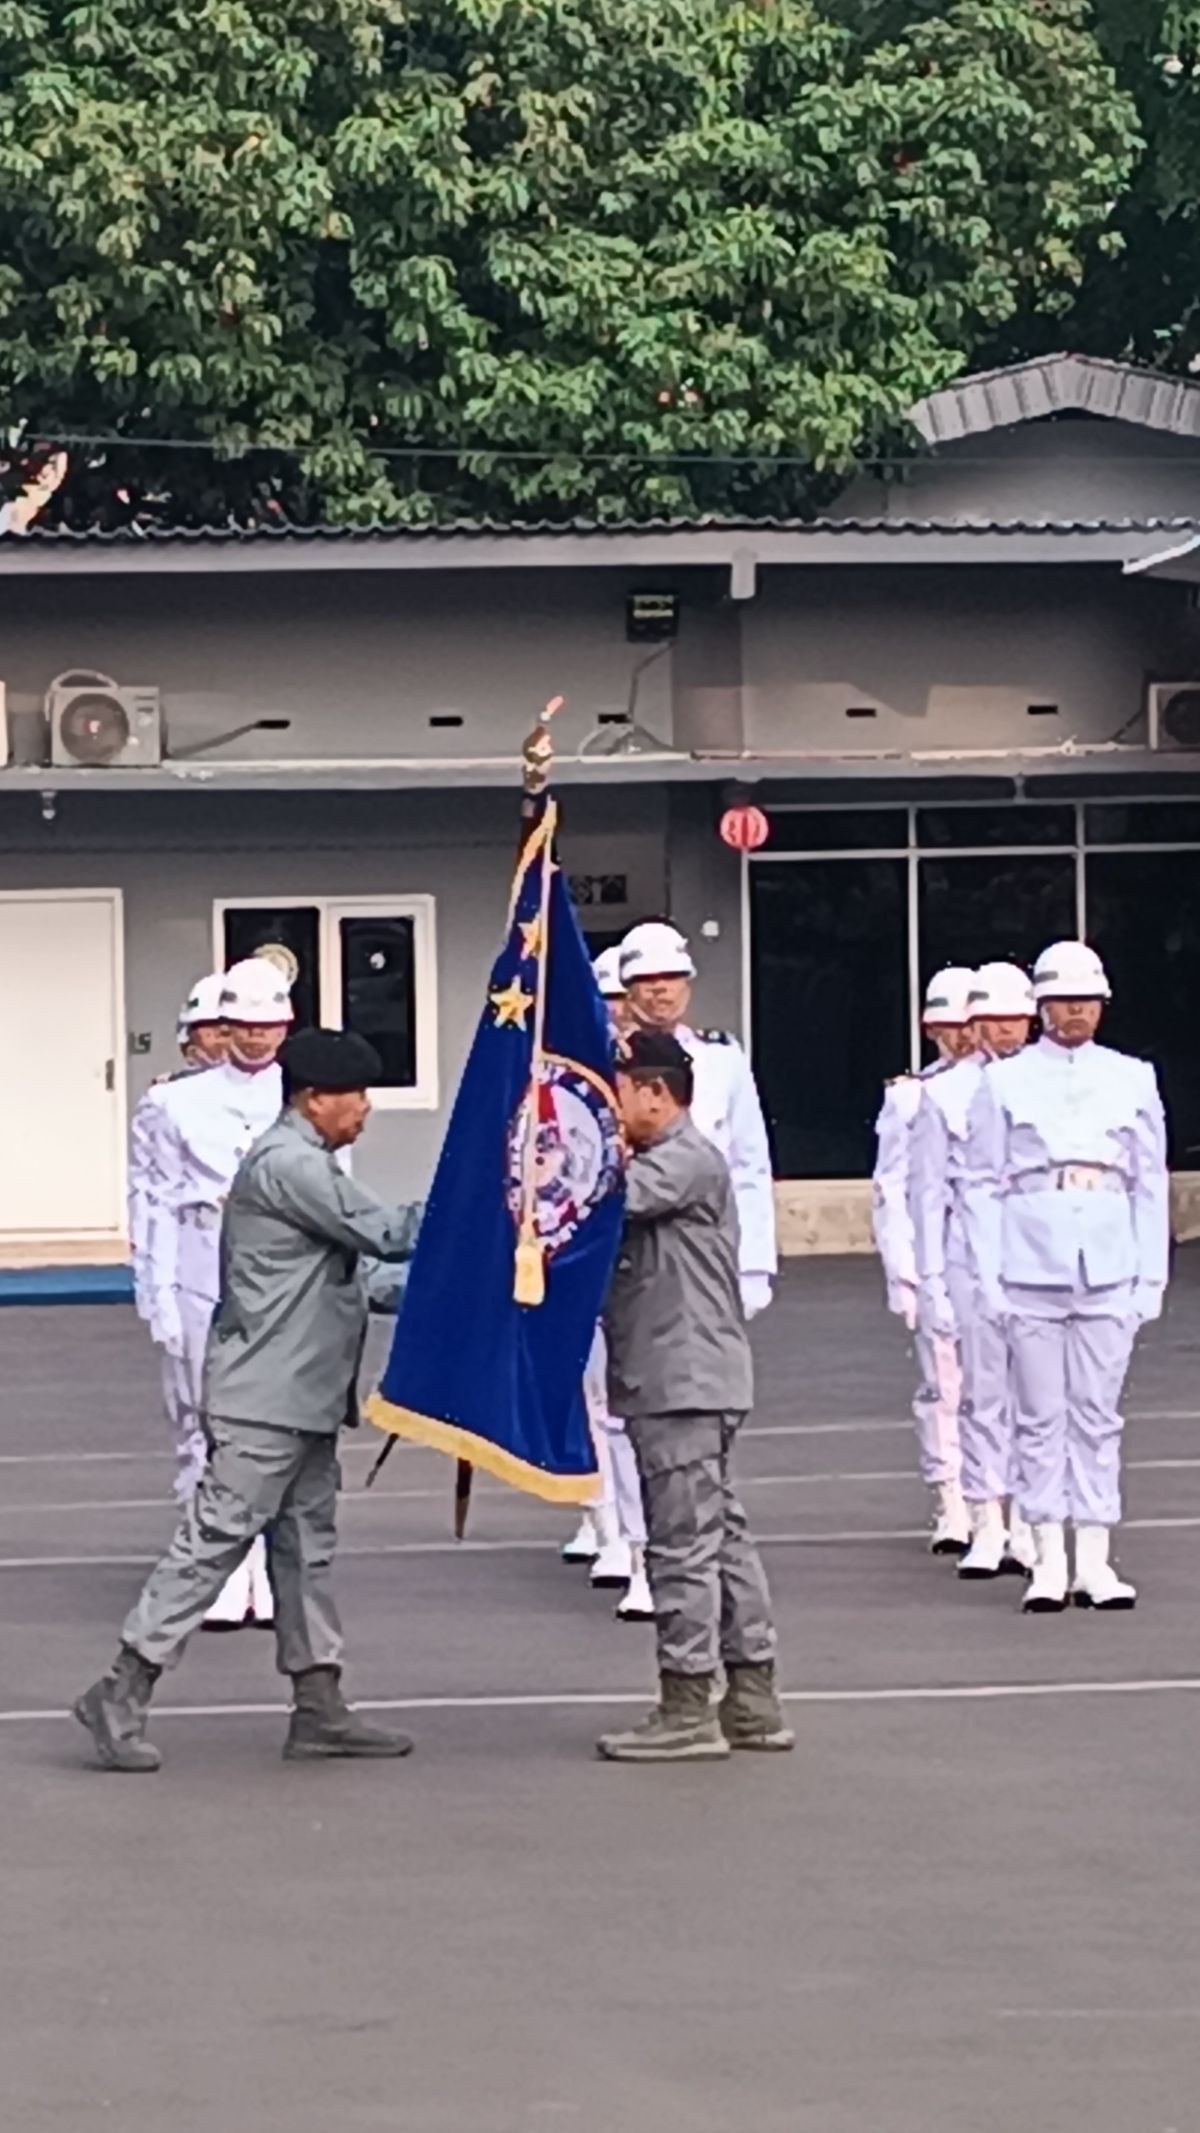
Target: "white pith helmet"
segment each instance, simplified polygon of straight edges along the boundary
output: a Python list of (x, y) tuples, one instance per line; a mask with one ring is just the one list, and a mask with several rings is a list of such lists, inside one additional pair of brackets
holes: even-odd
[(221, 999), (226, 980), (224, 972), (213, 972), (202, 977), (194, 983), (179, 1010), (178, 1025), (181, 1032), (199, 1024), (219, 1022), (224, 1019)]
[(617, 945), (604, 950), (593, 961), (592, 968), (601, 996), (606, 999), (616, 999), (625, 997), (626, 988), (621, 975), (621, 947)]
[(968, 997), (969, 1012), (972, 1019), (987, 1018), (1032, 1017), (1035, 1012), (1035, 997), (1028, 974), (1014, 963), (994, 962), (981, 966), (974, 974)]
[(692, 980), (696, 974), (695, 965), (685, 938), (676, 927), (665, 921), (648, 921), (635, 926), (619, 945), (619, 972), (624, 986), (639, 978), (662, 977), (684, 977)]
[(266, 958), (254, 957), (236, 964), (224, 974), (220, 1000), (222, 1018), (232, 1023), (264, 1025), (291, 1024), (293, 1017), (290, 989), (284, 974)]
[(927, 986), (922, 1013), (922, 1022), (925, 1027), (962, 1026), (969, 1018), (968, 997), (976, 972), (966, 966), (948, 966), (932, 976)]
[(1037, 1002), (1063, 998), (1111, 1000), (1111, 987), (1102, 962), (1095, 950), (1082, 941), (1068, 940), (1052, 944), (1039, 955), (1033, 973), (1033, 990)]

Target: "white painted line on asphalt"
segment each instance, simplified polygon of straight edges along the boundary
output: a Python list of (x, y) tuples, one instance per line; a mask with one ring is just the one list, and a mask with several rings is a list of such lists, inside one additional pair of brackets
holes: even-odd
[[(1200, 1693), (1200, 1676), (1087, 1681), (1004, 1683), (783, 1691), (782, 1701), (795, 1706), (823, 1706), (979, 1702), (1076, 1697)], [(420, 1697), (388, 1699), (354, 1699), (354, 1707), (362, 1711), (388, 1713), (435, 1711), (511, 1710), (646, 1705), (651, 1699), (645, 1691), (607, 1691)], [(276, 1716), (287, 1712), (286, 1703), (154, 1705), (153, 1718), (211, 1718)], [(0, 1724), (26, 1724), (67, 1718), (72, 1714), (62, 1709), (18, 1710), (0, 1711)]]
[[(545, 1535), (540, 1538), (431, 1540), (339, 1546), (338, 1559), (378, 1560), (424, 1556), (484, 1556), (494, 1554), (538, 1554), (554, 1561), (554, 1539)], [(929, 1526), (773, 1533), (760, 1531), (755, 1536), (759, 1546), (766, 1549), (789, 1546), (820, 1548), (839, 1545), (929, 1541)], [(109, 1553), (0, 1557), (0, 1572), (96, 1567), (152, 1567), (159, 1559), (157, 1554)], [(1200, 1529), (1200, 1516), (1125, 1519), (1120, 1532), (1187, 1532)]]
[[(794, 1437), (914, 1431), (912, 1420), (889, 1418), (856, 1418), (844, 1420), (774, 1424), (750, 1424), (741, 1433), (742, 1438)], [(67, 1448), (59, 1451), (0, 1453), (0, 1467), (32, 1465), (130, 1463), (173, 1461), (175, 1455), (169, 1450), (105, 1449)], [(1126, 1415), (1127, 1423), (1200, 1421), (1200, 1409), (1192, 1410), (1132, 1410)], [(375, 1458), (380, 1448), (373, 1435), (342, 1441), (339, 1454), (343, 1460), (357, 1456)], [(397, 1451), (408, 1457), (439, 1457), (427, 1447), (403, 1444), (396, 1439)]]
[[(49, 1513), (76, 1514), (98, 1512), (133, 1512), (147, 1510), (160, 1511), (175, 1508), (170, 1496), (158, 1496), (151, 1498), (127, 1499), (88, 1499), (57, 1502), (0, 1503), (0, 1515), (19, 1516), (29, 1513)], [(376, 1489), (369, 1491), (343, 1492), (339, 1500), (344, 1508), (378, 1502), (420, 1500), (446, 1501), (449, 1489)]]
[[(738, 1476), (738, 1486), (743, 1490), (759, 1488), (780, 1488), (867, 1484), (920, 1484), (914, 1467), (885, 1470), (850, 1470)], [(0, 1504), (0, 1517), (58, 1513), (69, 1515), (105, 1512), (156, 1511), (171, 1507), (172, 1499), (165, 1496), (133, 1499), (94, 1499)], [(343, 1491), (340, 1501), (344, 1509), (402, 1501), (443, 1501), (447, 1494), (446, 1488), (376, 1489)], [(1200, 1469), (1200, 1456), (1125, 1461), (1126, 1472), (1188, 1471)], [(504, 1492), (495, 1484), (489, 1484), (489, 1492), (503, 1501), (512, 1501), (511, 1492)]]

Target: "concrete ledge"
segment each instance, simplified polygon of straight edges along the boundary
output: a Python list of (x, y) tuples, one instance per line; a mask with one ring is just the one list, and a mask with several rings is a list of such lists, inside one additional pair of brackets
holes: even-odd
[[(871, 1185), (869, 1180), (830, 1180), (780, 1180), (775, 1187), (779, 1249), (782, 1256), (868, 1254), (874, 1251), (871, 1229)], [(1173, 1174), (1171, 1181), (1171, 1227), (1174, 1240), (1180, 1243), (1200, 1239), (1200, 1172), (1183, 1171)]]
[(775, 1190), (779, 1251), (783, 1256), (865, 1254), (873, 1251), (870, 1219), (872, 1191), (870, 1180), (829, 1180), (778, 1180)]

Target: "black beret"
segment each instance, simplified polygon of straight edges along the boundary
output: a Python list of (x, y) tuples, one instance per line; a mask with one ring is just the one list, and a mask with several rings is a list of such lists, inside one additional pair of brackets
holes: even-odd
[(618, 1071), (642, 1074), (660, 1074), (671, 1069), (691, 1072), (691, 1061), (688, 1053), (675, 1037), (667, 1032), (639, 1028), (626, 1035), (618, 1061)]
[(279, 1055), (287, 1095), (306, 1089), (339, 1092), (354, 1091), (378, 1085), (383, 1080), (383, 1064), (375, 1048), (357, 1033), (317, 1028), (297, 1031), (284, 1042)]

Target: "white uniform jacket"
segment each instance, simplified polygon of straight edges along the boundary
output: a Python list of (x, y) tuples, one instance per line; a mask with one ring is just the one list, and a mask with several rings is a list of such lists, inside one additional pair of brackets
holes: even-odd
[(966, 1273), (970, 1265), (961, 1207), (962, 1176), (968, 1117), (985, 1066), (979, 1055), (972, 1055), (946, 1066), (925, 1080), (910, 1143), (909, 1205), (913, 1226), (916, 1267), (922, 1320), (930, 1329), (946, 1335), (955, 1331), (955, 1318), (947, 1283), (947, 1268)]
[(219, 1296), (219, 1238), (222, 1208), (235, 1173), (243, 1157), (279, 1115), (282, 1102), (281, 1073), (276, 1064), (250, 1074), (228, 1060), (195, 1077), (163, 1085), (156, 1143), (158, 1181), (147, 1250), (147, 1285), (153, 1300), (154, 1320), (173, 1322), (172, 1298), (181, 1290), (214, 1304)]
[(921, 1101), (924, 1082), (948, 1068), (941, 1059), (922, 1069), (919, 1075), (903, 1074), (888, 1082), (876, 1124), (877, 1156), (872, 1179), (872, 1227), (874, 1242), (884, 1270), (890, 1309), (902, 1313), (905, 1307), (904, 1291), (915, 1292), (917, 1281), (914, 1229), (909, 1197), (912, 1132)]
[(988, 1308), (1002, 1310), (1006, 1287), (1107, 1290), (1129, 1285), (1132, 1315), (1157, 1317), (1168, 1277), (1169, 1193), (1164, 1114), (1153, 1065), (1091, 1042), (1071, 1050), (1044, 1036), (1034, 1045), (989, 1067), (973, 1105), (969, 1124), (967, 1220)]
[(773, 1278), (777, 1270), (774, 1193), (768, 1137), (756, 1084), (744, 1050), (730, 1033), (711, 1031), (698, 1032), (682, 1025), (673, 1032), (692, 1060), (694, 1079), (693, 1119), (698, 1129), (723, 1156), (731, 1173), (739, 1222), (739, 1273)]

